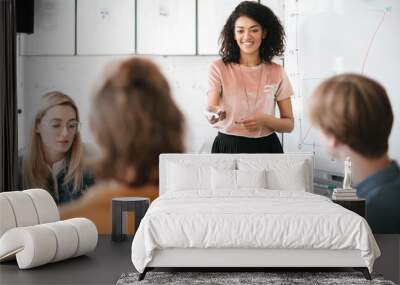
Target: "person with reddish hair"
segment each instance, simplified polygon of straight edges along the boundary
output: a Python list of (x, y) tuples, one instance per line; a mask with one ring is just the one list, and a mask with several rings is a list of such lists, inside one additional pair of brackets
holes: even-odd
[(89, 189), (84, 197), (76, 202), (68, 204), (60, 208), (60, 214), (63, 219), (75, 217), (85, 217), (93, 221), (96, 225), (99, 233), (106, 234), (111, 233), (112, 224), (111, 219), (111, 202), (113, 197), (126, 197), (133, 196), (148, 197), (151, 201), (157, 198), (159, 194), (158, 184), (159, 178), (159, 154), (164, 153), (180, 153), (184, 151), (184, 117), (172, 98), (168, 82), (157, 66), (147, 59), (133, 57), (113, 64), (107, 68), (105, 79), (94, 96), (90, 118), (91, 129), (99, 149), (98, 158), (92, 163), (95, 175), (100, 182)]

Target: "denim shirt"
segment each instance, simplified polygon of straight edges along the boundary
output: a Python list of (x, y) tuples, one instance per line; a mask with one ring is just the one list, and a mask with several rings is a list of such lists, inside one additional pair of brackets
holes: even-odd
[[(47, 179), (47, 185), (46, 190), (50, 193), (57, 204), (61, 204), (72, 200), (77, 199), (82, 196), (82, 195), (90, 186), (94, 184), (94, 177), (91, 171), (87, 169), (84, 169), (83, 174), (82, 183), (78, 190), (74, 192), (74, 181), (70, 181), (66, 183), (64, 183), (65, 178), (68, 168), (65, 168), (57, 173), (57, 186), (58, 192), (56, 195), (53, 190), (55, 190), (53, 177), (50, 173)], [(22, 153), (19, 157), (18, 167), (19, 166), (17, 178), (17, 190), (21, 191), (26, 189), (25, 185), (23, 185), (23, 177), (22, 168), (24, 156)], [(69, 161), (69, 157), (66, 157), (67, 161)]]
[[(73, 192), (74, 186), (74, 181), (70, 181), (64, 184), (65, 177), (68, 169), (62, 169), (57, 175), (57, 181), (58, 195), (54, 195), (54, 193), (49, 192), (53, 197), (56, 203), (57, 204), (61, 204), (73, 200), (77, 199), (83, 195), (90, 186), (94, 184), (94, 178), (90, 170), (84, 170), (83, 175), (82, 183), (81, 187), (79, 187), (77, 191)], [(54, 185), (54, 181), (51, 175), (47, 178), (49, 189), (55, 189)]]
[(386, 168), (366, 178), (366, 179), (356, 186), (358, 197), (366, 199), (367, 220), (373, 232), (373, 233), (386, 234), (400, 234), (400, 168), (396, 161), (392, 161)]

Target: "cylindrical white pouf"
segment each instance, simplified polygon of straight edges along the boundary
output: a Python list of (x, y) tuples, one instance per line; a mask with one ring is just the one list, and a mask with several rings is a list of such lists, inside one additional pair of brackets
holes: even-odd
[(16, 254), (17, 263), (20, 269), (26, 269), (39, 266), (51, 262), (56, 254), (57, 248), (57, 242), (56, 237), (53, 231), (47, 227), (43, 227), (40, 225), (26, 227), (16, 228), (7, 231), (0, 240), (0, 254)]
[(2, 195), (4, 197), (9, 201), (14, 213), (17, 227), (31, 226), (39, 223), (37, 212), (32, 200), (29, 195), (21, 191), (12, 191), (10, 192), (3, 192)]
[(74, 256), (74, 257), (85, 254), (95, 249), (98, 239), (98, 234), (97, 229), (94, 223), (88, 219), (84, 218), (74, 218), (63, 221), (73, 225), (77, 231), (79, 240), (78, 243), (78, 248)]
[(39, 223), (40, 224), (55, 222), (60, 220), (59, 212), (56, 204), (52, 196), (46, 190), (40, 189), (30, 189), (22, 191), (27, 194), (28, 194), (34, 203), (35, 208), (38, 215)]
[(78, 234), (72, 225), (63, 221), (51, 223), (40, 225), (46, 227), (52, 230), (56, 236), (57, 242), (57, 251), (54, 257), (50, 262), (55, 262), (73, 257), (76, 252), (78, 248)]
[(17, 227), (14, 213), (10, 203), (7, 198), (1, 195), (3, 193), (0, 193), (0, 237), (6, 232), (10, 229)]

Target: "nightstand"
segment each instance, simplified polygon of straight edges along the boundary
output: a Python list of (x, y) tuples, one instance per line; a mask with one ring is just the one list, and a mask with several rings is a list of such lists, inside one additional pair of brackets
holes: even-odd
[(347, 209), (352, 211), (356, 213), (364, 218), (366, 218), (366, 200), (364, 199), (344, 200), (336, 200), (332, 199), (333, 202), (338, 204)]

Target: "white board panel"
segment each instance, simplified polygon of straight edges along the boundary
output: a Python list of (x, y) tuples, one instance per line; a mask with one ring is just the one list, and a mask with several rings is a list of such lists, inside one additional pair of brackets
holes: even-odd
[(261, 0), (260, 3), (270, 8), (279, 19), (281, 22), (283, 26), (284, 23), (284, 13), (285, 15), (284, 8), (284, 1), (282, 0)]
[(137, 52), (141, 54), (170, 55), (194, 55), (196, 52), (196, 4), (195, 0), (137, 0)]
[(29, 35), (25, 34), (21, 35), (21, 55), (73, 55), (75, 52), (75, 0), (35, 0), (34, 23), (34, 33)]
[(285, 151), (314, 151), (316, 155), (316, 167), (323, 170), (343, 173), (343, 163), (331, 160), (317, 131), (310, 124), (307, 114), (309, 99), (315, 87), (325, 79), (338, 73), (349, 72), (361, 73), (378, 81), (385, 87), (389, 95), (395, 116), (394, 123), (389, 143), (389, 153), (391, 157), (400, 161), (400, 119), (395, 115), (400, 113), (400, 87), (398, 80), (400, 69), (398, 54), (400, 47), (400, 38), (397, 31), (400, 26), (400, 2), (393, 0), (355, 0), (351, 1), (337, 0), (286, 0), (286, 22), (287, 44), (285, 59), (285, 68), (295, 89), (295, 96), (292, 101), (295, 115), (295, 128), (293, 132), (285, 135)]
[(198, 54), (203, 55), (217, 55), (219, 52), (219, 47), (218, 40), (223, 27), (229, 16), (233, 11), (236, 6), (242, 1), (240, 0), (221, 0), (217, 1), (213, 0), (198, 0)]
[(84, 55), (97, 55), (120, 54), (131, 54), (135, 52), (135, 0), (120, 0), (116, 1), (102, 0), (77, 0), (77, 54)]
[[(20, 57), (23, 77), (23, 81), (20, 85), (23, 93), (24, 107), (23, 111), (24, 117), (24, 129), (18, 129), (24, 132), (25, 140), (29, 140), (30, 129), (35, 113), (40, 103), (40, 97), (49, 91), (58, 90), (67, 94), (73, 98), (79, 109), (82, 124), (81, 135), (84, 142), (93, 145), (95, 141), (89, 127), (89, 115), (92, 111), (92, 97), (96, 87), (103, 77), (105, 68), (114, 60), (125, 59), (124, 55), (114, 56), (39, 56)], [(170, 84), (172, 96), (185, 117), (185, 144), (187, 152), (210, 152), (212, 143), (216, 134), (216, 129), (209, 124), (204, 115), (207, 100), (208, 76), (208, 69), (211, 63), (216, 60), (217, 56), (145, 56), (158, 65)], [(27, 146), (28, 142), (20, 138), (21, 147)]]

